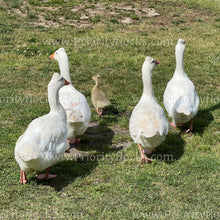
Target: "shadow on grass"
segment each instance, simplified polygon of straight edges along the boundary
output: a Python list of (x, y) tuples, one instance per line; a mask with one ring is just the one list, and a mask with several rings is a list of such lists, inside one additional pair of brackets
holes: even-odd
[(118, 121), (120, 117), (124, 116), (124, 115), (126, 112), (126, 108), (123, 108), (125, 107), (119, 105), (115, 100), (111, 100), (111, 105), (104, 109), (103, 111), (103, 115), (99, 117), (99, 123), (104, 126), (110, 125), (117, 124)]
[(185, 144), (185, 142), (179, 134), (175, 133), (170, 133), (170, 131), (166, 138), (165, 142), (163, 142), (160, 146), (156, 148), (154, 153), (152, 155), (152, 159), (155, 159), (159, 161), (163, 161), (167, 163), (168, 164), (170, 164), (180, 159), (184, 152)]
[(213, 122), (214, 118), (211, 112), (215, 110), (220, 108), (220, 103), (219, 103), (215, 105), (210, 107), (210, 108), (205, 109), (201, 110), (199, 110), (196, 117), (195, 116), (194, 124), (194, 128), (193, 132), (196, 133), (200, 134), (200, 135), (204, 133), (206, 127), (207, 128), (211, 122), (212, 120)]
[(98, 116), (97, 112), (92, 109), (93, 120), (97, 121), (100, 125), (108, 127), (107, 126), (110, 124), (116, 124), (118, 121), (118, 116), (119, 112), (117, 108), (116, 108), (112, 105), (108, 106), (107, 108), (103, 109), (103, 114), (99, 116)]
[(70, 153), (65, 155), (64, 159), (52, 167), (51, 168), (51, 173), (58, 175), (58, 177), (54, 179), (47, 181), (43, 181), (37, 180), (37, 183), (41, 185), (48, 185), (52, 187), (57, 191), (60, 191), (71, 183), (75, 181), (75, 179), (79, 177), (82, 178), (90, 174), (94, 168), (98, 165), (99, 161), (104, 159), (106, 153), (112, 152), (112, 139), (114, 135), (113, 130), (104, 125), (94, 125), (89, 127), (85, 134), (82, 136), (81, 141), (78, 145), (72, 145), (70, 149)]
[(83, 136), (81, 142), (76, 146), (75, 146), (77, 150), (84, 151), (91, 151), (102, 152), (107, 153), (111, 151), (111, 149), (112, 139), (114, 135), (114, 131), (112, 129), (108, 128), (106, 123), (99, 123), (101, 124), (96, 124), (88, 128), (86, 132)]
[(106, 107), (103, 112), (103, 115), (106, 116), (106, 115), (117, 116), (119, 113), (118, 109), (116, 108), (112, 105), (111, 105), (107, 107)]
[(86, 176), (91, 173), (92, 170), (96, 167), (98, 162), (94, 161), (80, 162), (69, 159), (64, 159), (64, 160), (58, 163), (52, 167), (50, 173), (58, 175), (57, 176), (57, 177), (53, 179), (49, 180), (40, 180), (36, 179), (37, 184), (50, 186), (52, 187), (58, 192), (60, 191), (71, 183), (75, 181), (75, 179), (80, 177), (82, 178)]
[[(200, 109), (194, 119), (193, 126), (193, 133), (196, 134), (202, 135), (203, 134), (205, 130), (214, 119), (214, 118), (211, 112), (215, 110), (220, 108), (220, 103), (217, 104), (209, 108), (201, 110)], [(184, 124), (183, 125), (178, 127), (181, 131), (182, 134), (185, 134), (185, 131), (189, 128), (190, 124), (190, 122), (188, 122)]]
[(117, 124), (119, 117), (119, 112), (116, 108), (115, 109), (113, 105), (110, 106), (106, 109), (105, 110), (104, 114), (105, 113), (102, 117), (101, 117), (99, 121), (100, 123), (100, 125), (105, 126), (111, 125), (113, 124)]

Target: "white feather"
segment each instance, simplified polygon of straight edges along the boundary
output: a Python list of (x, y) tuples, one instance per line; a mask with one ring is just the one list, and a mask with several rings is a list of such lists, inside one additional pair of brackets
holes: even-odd
[[(55, 98), (53, 93), (57, 93), (56, 95), (58, 96), (58, 91), (53, 91), (59, 89), (56, 84), (51, 86), (49, 83), (48, 90), (48, 94), (51, 110), (48, 114), (41, 117), (35, 119), (31, 122), (26, 130), (22, 136), (18, 140), (15, 147), (15, 160), (19, 163), (20, 167), (25, 173), (29, 173), (34, 171), (46, 169), (61, 160), (67, 146), (67, 136), (66, 115), (65, 111), (62, 106), (58, 103), (54, 102), (59, 97)], [(64, 79), (63, 84), (64, 86)], [(49, 93), (52, 92), (52, 94)]]
[[(71, 83), (70, 85), (64, 87), (60, 89), (59, 95), (60, 97), (60, 101), (66, 111), (67, 116), (68, 138), (70, 140), (77, 136), (82, 135), (87, 129), (88, 128), (91, 116), (91, 111), (86, 99), (85, 96), (76, 89), (74, 87)], [(68, 57), (64, 49), (65, 48), (60, 48), (53, 54), (55, 54), (54, 59), (58, 61), (60, 69), (61, 74), (64, 78), (70, 82), (69, 66), (69, 62)]]
[(151, 79), (151, 73), (153, 69), (156, 64), (154, 62), (152, 65), (153, 58), (147, 57), (144, 63), (142, 68), (142, 72), (144, 88), (142, 96), (140, 100), (133, 110), (130, 120), (129, 126), (130, 134), (135, 143), (139, 143), (143, 147), (151, 150), (155, 148), (159, 145), (164, 141), (169, 129), (169, 125), (163, 110), (162, 108), (156, 101), (153, 91)]
[(192, 82), (188, 77), (185, 72), (183, 65), (183, 57), (185, 46), (185, 41), (181, 39), (179, 39), (177, 44), (176, 47), (176, 69), (174, 74), (172, 78), (168, 83), (164, 93), (163, 99), (164, 105), (169, 115), (172, 119), (174, 124), (181, 124), (187, 122), (193, 118), (197, 113), (199, 105), (199, 98), (196, 91), (193, 83)]

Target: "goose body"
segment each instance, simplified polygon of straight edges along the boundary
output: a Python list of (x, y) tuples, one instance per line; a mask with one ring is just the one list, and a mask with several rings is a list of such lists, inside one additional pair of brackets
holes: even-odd
[[(48, 98), (50, 106), (50, 112), (45, 115), (35, 119), (31, 122), (22, 136), (18, 140), (15, 147), (15, 158), (19, 165), (21, 169), (21, 173), (20, 182), (24, 184), (27, 182), (26, 173), (30, 173), (36, 171), (40, 171), (50, 167), (56, 163), (61, 160), (66, 148), (67, 144), (67, 132), (66, 117), (66, 113), (59, 101), (58, 94), (59, 89), (65, 84), (65, 79), (55, 72), (48, 86)], [(45, 175), (44, 178), (47, 179), (49, 175)]]
[(130, 120), (129, 127), (130, 134), (134, 142), (138, 144), (141, 154), (141, 158), (142, 162), (151, 162), (151, 160), (145, 156), (144, 156), (143, 152), (142, 148), (146, 149), (144, 152), (151, 152), (159, 145), (164, 141), (169, 129), (169, 125), (163, 110), (161, 106), (157, 102), (153, 92), (151, 77), (152, 71), (153, 69), (159, 62), (150, 57), (146, 57), (145, 61), (142, 67), (142, 74), (143, 82), (144, 86), (143, 93), (138, 103), (133, 110)]
[(60, 102), (64, 108), (66, 112), (67, 116), (68, 140), (71, 143), (77, 143), (78, 141), (77, 137), (83, 134), (87, 129), (89, 125), (91, 114), (90, 108), (84, 95), (81, 93), (72, 85), (69, 72), (69, 62), (68, 57), (63, 47), (54, 52), (55, 53), (50, 56), (50, 58), (57, 60), (59, 65), (61, 75), (68, 81), (70, 82), (70, 85), (61, 88), (59, 92)]
[(98, 74), (97, 76), (93, 76), (92, 79), (94, 79), (96, 83), (92, 90), (91, 95), (91, 99), (94, 106), (98, 114), (101, 115), (103, 111), (104, 108), (108, 107), (111, 103), (106, 97), (106, 96), (103, 91), (100, 90), (99, 85), (99, 80), (100, 76)]
[(192, 119), (197, 113), (199, 105), (199, 98), (196, 91), (193, 83), (188, 77), (185, 72), (183, 65), (183, 59), (185, 47), (185, 42), (183, 39), (179, 39), (176, 46), (175, 50), (176, 58), (176, 68), (174, 74), (172, 78), (168, 83), (165, 90), (163, 98), (164, 105), (169, 115), (172, 119), (171, 126), (177, 126), (181, 124), (185, 123), (191, 120), (191, 124), (189, 129), (186, 131), (188, 132), (192, 130)]

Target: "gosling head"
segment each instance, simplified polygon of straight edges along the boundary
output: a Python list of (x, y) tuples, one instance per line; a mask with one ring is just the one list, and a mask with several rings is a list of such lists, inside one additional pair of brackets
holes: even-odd
[(92, 76), (92, 79), (96, 81), (94, 82), (97, 82), (101, 76), (99, 75), (95, 75), (97, 76)]

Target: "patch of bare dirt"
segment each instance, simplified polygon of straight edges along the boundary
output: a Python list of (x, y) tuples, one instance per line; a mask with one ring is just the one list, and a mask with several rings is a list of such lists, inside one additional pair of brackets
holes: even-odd
[(82, 137), (81, 143), (79, 143), (77, 147), (77, 145), (70, 145), (69, 148), (70, 153), (67, 154), (66, 157), (72, 157), (72, 159), (77, 160), (77, 158), (82, 158), (86, 157), (92, 153), (97, 154), (98, 151), (100, 155), (99, 149), (99, 145), (108, 145), (112, 146), (108, 149), (105, 149), (101, 150), (101, 153), (105, 152), (112, 151), (124, 150), (128, 148), (131, 144), (133, 142), (127, 141), (115, 143), (112, 143), (112, 139), (114, 135), (119, 134), (126, 136), (129, 136), (129, 131), (126, 129), (117, 125), (104, 128), (103, 130), (103, 126), (101, 126), (96, 122), (90, 122), (89, 128), (86, 132)]
[(131, 147), (129, 146), (133, 143), (128, 141), (127, 142), (117, 143), (112, 145), (115, 149), (122, 150), (124, 150), (128, 148), (129, 147)]
[(20, 9), (14, 8), (13, 11), (14, 13), (22, 17), (26, 17), (26, 14), (21, 11)]
[[(34, 26), (40, 25), (46, 27), (57, 27), (61, 25), (66, 24), (73, 26), (80, 27), (84, 27), (91, 26), (104, 21), (109, 21), (113, 19), (118, 23), (127, 24), (133, 24), (141, 22), (142, 18), (160, 16), (154, 9), (147, 8), (143, 8), (140, 4), (136, 3), (132, 6), (125, 3), (114, 3), (110, 5), (106, 6), (106, 3), (102, 3), (91, 4), (87, 2), (78, 5), (72, 8), (69, 8), (69, 14), (68, 18), (65, 18), (65, 12), (63, 16), (59, 16), (59, 14), (64, 9), (61, 7), (44, 7), (34, 6), (30, 5), (27, 1), (23, 1), (23, 3), (18, 10), (18, 8), (12, 8), (12, 12), (22, 17), (28, 17), (28, 12), (33, 11), (37, 17), (37, 21), (31, 21)], [(54, 21), (57, 19), (49, 20), (45, 18), (50, 12), (58, 15), (60, 22)], [(71, 17), (72, 14), (73, 20)], [(73, 18), (77, 17), (77, 19)]]
[(129, 18), (131, 17), (126, 17), (122, 19), (121, 18), (121, 23), (124, 24), (132, 24), (133, 23), (133, 19)]
[(130, 135), (129, 130), (120, 126), (116, 125), (110, 127), (114, 132), (115, 133), (116, 133), (124, 135), (128, 135), (129, 136)]
[(14, 13), (23, 18), (29, 18), (30, 12), (36, 15), (36, 19), (29, 19), (30, 25), (48, 27), (57, 27), (65, 25), (81, 28), (100, 25), (104, 23), (119, 23), (126, 26), (131, 25), (137, 25), (142, 23), (147, 24), (149, 28), (153, 27), (166, 28), (170, 26), (190, 26), (198, 24), (196, 23), (214, 19), (210, 12), (193, 9), (181, 10), (184, 6), (180, 4), (175, 8), (164, 7), (163, 11), (161, 15), (153, 8), (149, 8), (147, 2), (137, 3), (134, 2), (131, 4), (124, 2), (107, 4), (103, 2), (93, 3), (86, 1), (82, 4), (77, 5), (69, 8), (65, 7), (42, 7), (30, 5), (27, 1), (23, 1), (23, 3), (18, 10), (17, 8), (9, 9)]

